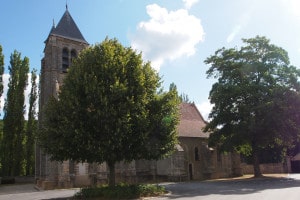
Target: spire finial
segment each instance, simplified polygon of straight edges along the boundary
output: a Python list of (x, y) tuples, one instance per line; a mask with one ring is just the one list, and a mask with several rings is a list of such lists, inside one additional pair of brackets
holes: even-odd
[(66, 0), (66, 10), (68, 10), (68, 1)]
[(53, 17), (53, 28), (55, 28), (55, 22)]

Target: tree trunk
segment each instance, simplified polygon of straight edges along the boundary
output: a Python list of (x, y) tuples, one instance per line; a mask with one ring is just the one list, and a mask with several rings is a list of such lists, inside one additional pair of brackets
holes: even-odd
[(258, 155), (258, 151), (256, 146), (254, 146), (252, 147), (253, 151), (253, 156), (252, 154), (253, 160), (254, 176), (255, 178), (262, 177), (262, 174), (260, 168), (260, 164)]
[(115, 162), (111, 161), (106, 162), (108, 163), (109, 171), (109, 186), (111, 187), (115, 186)]

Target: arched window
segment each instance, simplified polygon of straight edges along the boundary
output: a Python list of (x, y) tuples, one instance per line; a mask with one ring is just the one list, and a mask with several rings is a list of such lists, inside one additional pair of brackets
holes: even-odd
[(198, 147), (195, 147), (194, 151), (195, 149), (195, 161), (199, 161), (199, 152)]
[(77, 53), (76, 50), (72, 49), (71, 52), (71, 64), (73, 60), (74, 59), (77, 57)]
[(69, 52), (67, 48), (64, 48), (62, 52), (62, 72), (66, 73), (69, 67)]

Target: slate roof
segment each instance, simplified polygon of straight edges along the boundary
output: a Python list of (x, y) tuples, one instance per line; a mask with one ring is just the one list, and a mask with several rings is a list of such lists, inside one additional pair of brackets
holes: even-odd
[(207, 138), (209, 137), (209, 133), (205, 133), (204, 134), (203, 129), (206, 125), (206, 123), (199, 111), (194, 103), (181, 103), (180, 106), (180, 121), (178, 127), (179, 137), (190, 137)]
[(64, 14), (60, 20), (56, 27), (54, 25), (52, 28), (49, 35), (55, 35), (70, 39), (76, 40), (80, 42), (82, 42), (88, 44), (86, 40), (84, 38), (76, 24), (73, 19), (68, 10), (67, 8)]

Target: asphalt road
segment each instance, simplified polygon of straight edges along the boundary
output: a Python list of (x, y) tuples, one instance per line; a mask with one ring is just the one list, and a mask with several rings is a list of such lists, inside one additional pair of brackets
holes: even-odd
[(34, 184), (17, 184), (15, 185), (0, 185), (0, 200), (49, 200), (64, 199), (68, 197), (72, 197), (79, 189), (68, 189), (52, 190), (40, 191), (36, 189)]
[[(163, 183), (163, 185), (171, 192), (165, 196), (154, 198), (148, 198), (152, 200), (166, 200), (170, 199), (183, 200), (238, 200), (251, 200), (255, 199), (264, 200), (298, 200), (300, 197), (300, 174), (295, 174), (285, 177), (278, 177), (254, 179), (253, 178), (233, 180), (220, 180), (196, 182), (174, 183)], [(50, 190), (46, 191), (37, 191), (32, 184), (27, 184), (25, 185), (0, 185), (0, 200), (47, 200), (64, 199), (73, 196), (79, 189)]]
[(237, 180), (208, 181), (201, 182), (173, 183), (165, 184), (165, 186), (171, 193), (163, 197), (156, 198), (154, 199), (161, 200), (173, 199), (180, 200), (247, 200), (257, 200), (255, 199), (264, 200), (296, 200), (300, 199), (300, 174), (294, 174), (286, 177), (268, 178), (253, 179), (253, 178)]

